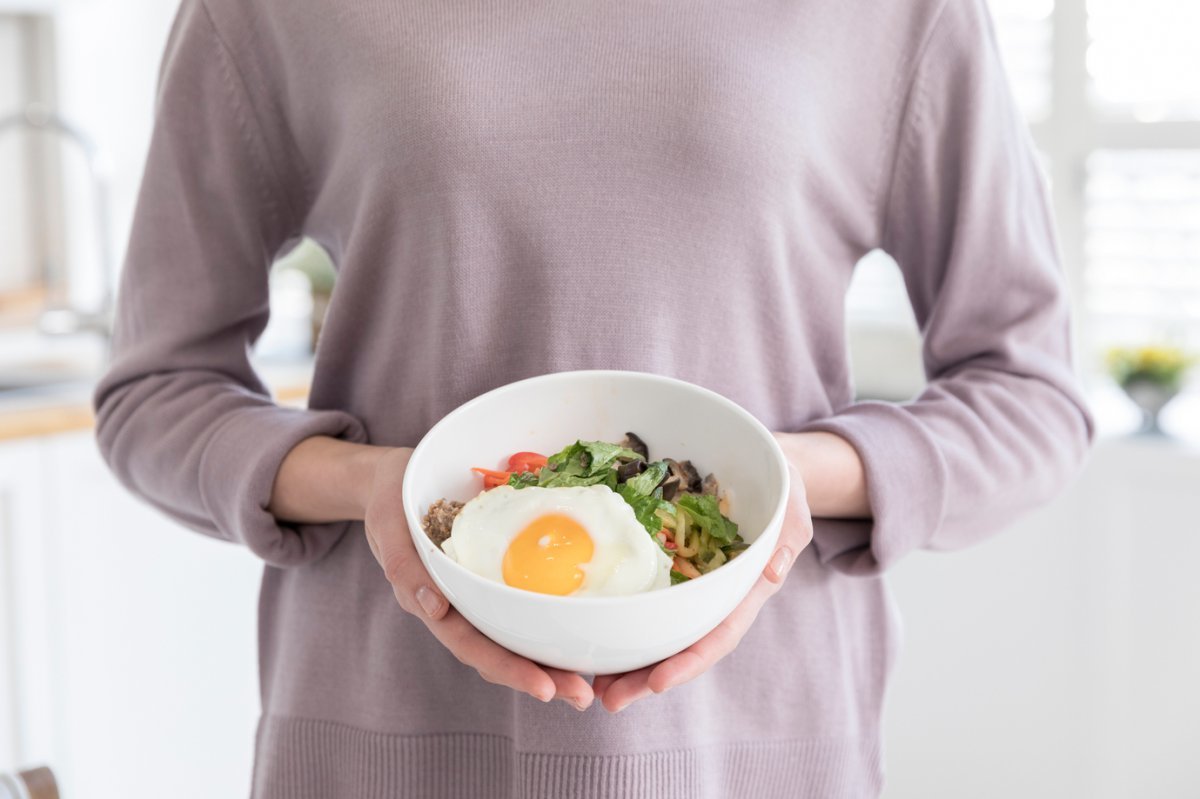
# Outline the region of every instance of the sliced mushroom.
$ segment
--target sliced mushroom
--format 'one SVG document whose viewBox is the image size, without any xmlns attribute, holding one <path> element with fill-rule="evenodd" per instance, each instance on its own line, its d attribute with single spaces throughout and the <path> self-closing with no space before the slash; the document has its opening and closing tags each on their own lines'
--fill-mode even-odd
<svg viewBox="0 0 1200 799">
<path fill-rule="evenodd" d="M 621 443 L 621 446 L 636 452 L 640 455 L 647 461 L 649 461 L 648 452 L 648 447 L 641 438 L 632 432 L 626 432 L 625 437 Z"/>
<path fill-rule="evenodd" d="M 668 501 L 672 501 L 677 493 L 681 482 L 678 476 L 668 473 L 660 483 L 662 490 L 662 498 Z"/>
<path fill-rule="evenodd" d="M 618 482 L 622 483 L 646 470 L 648 465 L 646 461 L 642 460 L 622 462 L 617 467 Z"/>
<path fill-rule="evenodd" d="M 693 493 L 701 493 L 702 487 L 702 482 L 697 470 L 689 460 L 684 460 L 679 464 L 683 472 L 682 478 L 687 490 Z"/>
<path fill-rule="evenodd" d="M 665 458 L 664 461 L 668 466 L 668 476 L 673 476 L 679 479 L 681 486 L 686 487 L 687 481 L 686 473 L 680 463 L 670 458 Z"/>
<path fill-rule="evenodd" d="M 719 494 L 719 487 L 716 478 L 711 472 L 703 478 L 700 493 L 716 496 Z"/>
</svg>

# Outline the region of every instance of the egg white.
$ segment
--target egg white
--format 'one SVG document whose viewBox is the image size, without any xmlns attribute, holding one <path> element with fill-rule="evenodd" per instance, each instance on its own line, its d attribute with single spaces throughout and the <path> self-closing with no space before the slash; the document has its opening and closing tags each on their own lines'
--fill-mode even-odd
<svg viewBox="0 0 1200 799">
<path fill-rule="evenodd" d="M 450 536 L 441 546 L 445 553 L 469 570 L 490 580 L 503 582 L 502 563 L 511 541 L 534 520 L 549 513 L 561 513 L 574 519 L 586 530 L 595 545 L 592 560 L 581 567 L 585 574 L 581 587 L 570 596 L 612 596 L 632 594 L 669 586 L 672 561 L 650 537 L 648 532 L 637 520 L 632 508 L 616 493 L 603 485 L 553 488 L 532 487 L 520 489 L 504 484 L 483 492 L 465 504 L 453 522 Z"/>
</svg>

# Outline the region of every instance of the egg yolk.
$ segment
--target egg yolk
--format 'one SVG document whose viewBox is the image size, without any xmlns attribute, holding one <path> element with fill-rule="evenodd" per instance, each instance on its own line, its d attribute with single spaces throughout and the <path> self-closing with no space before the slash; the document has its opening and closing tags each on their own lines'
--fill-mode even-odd
<svg viewBox="0 0 1200 799">
<path fill-rule="evenodd" d="M 568 595 L 579 589 L 584 579 L 584 572 L 580 567 L 591 560 L 594 550 L 593 540 L 583 526 L 571 517 L 561 514 L 546 514 L 534 520 L 512 539 L 503 559 L 502 572 L 505 583 L 511 586 L 536 592 L 555 595 Z"/>
</svg>

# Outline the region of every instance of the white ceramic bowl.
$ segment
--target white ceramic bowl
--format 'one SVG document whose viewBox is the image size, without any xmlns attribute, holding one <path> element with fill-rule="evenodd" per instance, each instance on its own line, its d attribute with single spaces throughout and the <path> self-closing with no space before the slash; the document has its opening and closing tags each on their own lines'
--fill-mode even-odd
<svg viewBox="0 0 1200 799">
<path fill-rule="evenodd" d="M 499 387 L 461 405 L 432 427 L 414 450 L 403 481 L 402 494 L 408 522 L 422 562 L 453 606 L 484 634 L 510 650 L 542 664 L 589 674 L 604 674 L 638 669 L 681 651 L 713 629 L 739 603 L 759 577 L 778 539 L 787 503 L 789 475 L 783 452 L 769 431 L 747 411 L 722 395 L 687 382 L 647 373 L 610 370 L 582 370 L 537 376 Z M 465 501 L 479 494 L 482 480 L 469 467 L 503 468 L 512 452 L 534 451 L 550 455 L 578 439 L 619 442 L 626 431 L 635 431 L 647 444 L 652 458 L 691 459 L 702 475 L 712 471 L 730 500 L 729 515 L 751 546 L 733 560 L 700 578 L 663 589 L 622 597 L 560 597 L 525 591 L 479 577 L 445 555 L 425 535 L 420 522 L 430 505 L 441 498 Z"/>
</svg>

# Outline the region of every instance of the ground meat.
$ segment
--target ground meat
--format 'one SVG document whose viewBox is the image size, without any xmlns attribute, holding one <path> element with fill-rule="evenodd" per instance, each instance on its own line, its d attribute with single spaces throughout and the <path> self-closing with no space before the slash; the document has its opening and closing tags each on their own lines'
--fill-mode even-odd
<svg viewBox="0 0 1200 799">
<path fill-rule="evenodd" d="M 422 520 L 423 529 L 431 540 L 440 548 L 443 542 L 450 537 L 453 521 L 465 503 L 451 500 L 441 499 L 431 505 L 428 512 Z"/>
</svg>

